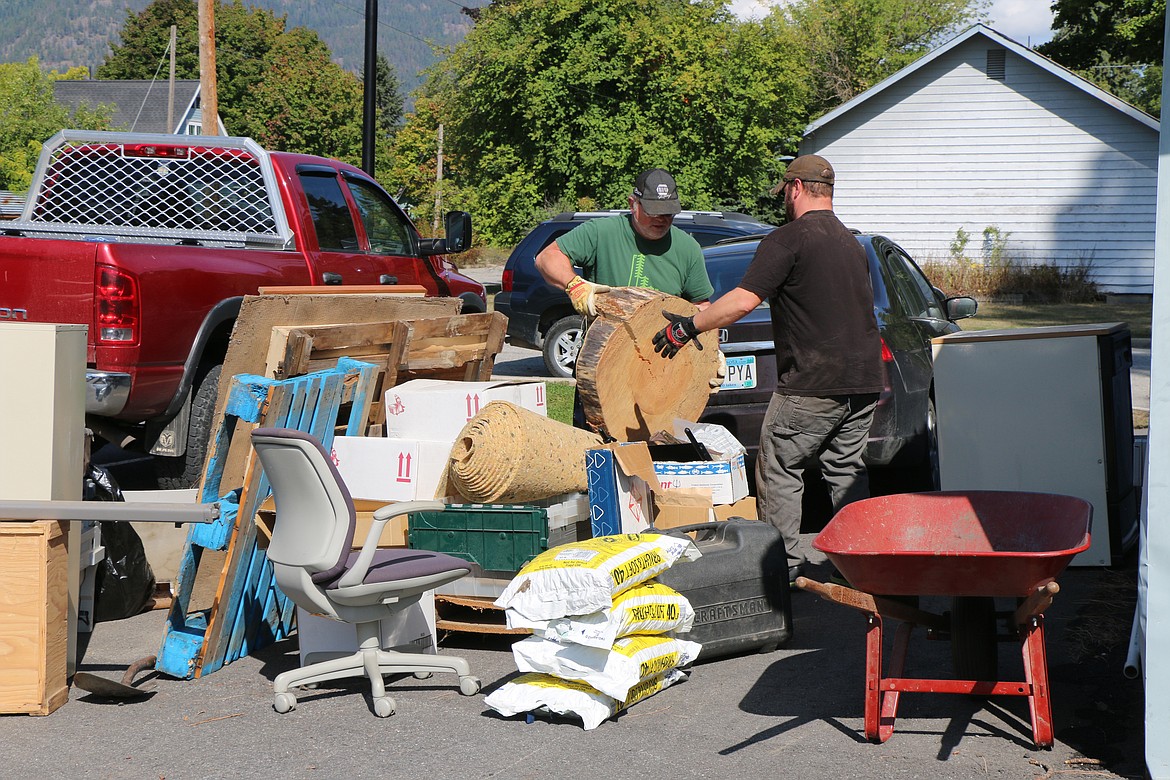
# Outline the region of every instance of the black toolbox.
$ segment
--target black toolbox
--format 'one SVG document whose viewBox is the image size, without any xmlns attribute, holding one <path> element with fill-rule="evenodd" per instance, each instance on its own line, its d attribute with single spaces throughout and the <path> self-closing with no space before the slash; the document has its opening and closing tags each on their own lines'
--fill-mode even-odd
<svg viewBox="0 0 1170 780">
<path fill-rule="evenodd" d="M 699 661 L 748 651 L 771 652 L 789 639 L 792 632 L 792 618 L 785 547 L 778 531 L 770 523 L 734 517 L 727 520 L 679 527 L 663 532 L 675 535 L 691 533 L 702 556 L 694 561 L 680 561 L 655 579 L 688 597 L 696 615 L 692 631 L 681 636 L 702 644 Z"/>
</svg>

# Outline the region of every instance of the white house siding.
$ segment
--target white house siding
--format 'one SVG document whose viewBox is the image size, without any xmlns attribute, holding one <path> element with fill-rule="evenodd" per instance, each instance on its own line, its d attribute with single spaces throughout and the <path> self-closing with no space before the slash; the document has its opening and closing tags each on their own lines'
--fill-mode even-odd
<svg viewBox="0 0 1170 780">
<path fill-rule="evenodd" d="M 803 140 L 802 153 L 816 152 L 828 158 L 838 173 L 834 207 L 849 226 L 888 235 L 919 260 L 947 260 L 959 227 L 971 234 L 965 256 L 981 261 L 984 229 L 992 225 L 1007 234 L 1007 257 L 1025 263 L 1089 264 L 1102 291 L 1152 294 L 1158 131 L 1008 49 L 1003 81 L 986 76 L 987 50 L 1005 48 L 987 36 L 977 34 L 815 129 Z"/>
</svg>

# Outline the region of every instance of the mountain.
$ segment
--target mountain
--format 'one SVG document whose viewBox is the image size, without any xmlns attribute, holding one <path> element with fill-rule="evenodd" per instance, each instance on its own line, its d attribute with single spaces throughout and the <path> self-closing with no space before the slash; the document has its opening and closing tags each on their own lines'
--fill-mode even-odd
<svg viewBox="0 0 1170 780">
<path fill-rule="evenodd" d="M 60 70 L 79 65 L 88 66 L 92 73 L 106 57 L 111 42 L 116 42 L 128 11 L 140 12 L 151 0 L 0 0 L 0 62 L 24 61 L 35 55 L 43 67 Z M 460 41 L 473 24 L 457 0 L 379 0 L 379 50 L 394 65 L 405 91 L 413 90 L 421 81 L 419 72 L 436 60 L 428 41 L 445 48 Z M 364 63 L 365 0 L 245 0 L 245 6 L 265 8 L 287 16 L 288 27 L 303 26 L 314 29 L 332 50 L 335 61 L 356 74 Z M 474 5 L 485 5 L 484 0 L 475 0 Z"/>
</svg>

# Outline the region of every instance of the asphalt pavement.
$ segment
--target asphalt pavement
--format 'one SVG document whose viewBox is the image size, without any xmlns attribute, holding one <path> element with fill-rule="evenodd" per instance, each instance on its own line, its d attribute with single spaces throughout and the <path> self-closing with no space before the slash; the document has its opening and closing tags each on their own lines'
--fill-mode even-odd
<svg viewBox="0 0 1170 780">
<path fill-rule="evenodd" d="M 483 704 L 483 695 L 460 696 L 454 676 L 394 679 L 388 684 L 398 712 L 385 721 L 372 714 L 367 687 L 358 681 L 343 681 L 300 693 L 297 709 L 281 716 L 272 709 L 272 678 L 298 663 L 296 637 L 277 642 L 198 680 L 177 680 L 151 672 L 134 681 L 150 696 L 138 701 L 101 699 L 74 687 L 68 703 L 48 717 L 0 716 L 1 777 L 126 778 L 421 778 L 705 778 L 965 778 L 1142 777 L 1143 768 L 1141 684 L 1122 675 L 1135 571 L 1132 564 L 1113 569 L 1068 569 L 1060 579 L 1062 589 L 1046 616 L 1056 743 L 1051 750 L 1036 750 L 1031 743 L 1028 708 L 1022 697 L 987 699 L 941 694 L 903 694 L 892 738 L 882 745 L 863 739 L 865 616 L 800 591 L 792 595 L 794 635 L 787 645 L 769 654 L 750 654 L 697 662 L 688 681 L 651 697 L 591 732 L 569 721 L 500 717 Z M 79 670 L 119 680 L 130 663 L 158 651 L 167 612 L 160 610 L 97 625 L 83 645 Z M 440 653 L 465 656 L 489 693 L 516 673 L 507 637 L 451 633 L 441 640 Z M 927 640 L 920 629 L 911 643 L 907 676 L 941 678 L 950 675 L 949 642 Z M 999 646 L 1002 679 L 1023 679 L 1019 645 L 1006 641 Z M 811 576 L 824 580 L 828 568 L 815 552 Z M 943 612 L 950 604 L 923 600 L 922 607 Z"/>
</svg>

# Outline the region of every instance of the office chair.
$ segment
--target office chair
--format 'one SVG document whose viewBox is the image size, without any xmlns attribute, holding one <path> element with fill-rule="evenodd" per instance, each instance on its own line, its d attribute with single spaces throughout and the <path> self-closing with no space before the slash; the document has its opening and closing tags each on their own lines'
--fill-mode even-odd
<svg viewBox="0 0 1170 780">
<path fill-rule="evenodd" d="M 418 511 L 441 511 L 445 505 L 436 501 L 418 501 L 387 505 L 374 513 L 374 522 L 359 552 L 352 549 L 355 526 L 354 502 L 329 456 L 317 439 L 303 432 L 281 428 L 259 428 L 251 431 L 252 442 L 273 490 L 276 504 L 276 519 L 267 555 L 273 565 L 277 585 L 296 605 L 308 611 L 356 625 L 359 648 L 353 655 L 315 663 L 282 673 L 274 681 L 274 709 L 281 714 L 295 709 L 296 697 L 289 689 L 295 686 L 313 686 L 324 681 L 362 675 L 370 679 L 374 713 L 381 718 L 394 714 L 395 701 L 386 694 L 383 675 L 409 672 L 422 679 L 437 671 L 458 673 L 460 693 L 470 696 L 480 691 L 480 680 L 470 674 L 468 663 L 459 657 L 394 652 L 380 648 L 380 620 L 417 603 L 424 592 L 469 574 L 468 562 L 440 553 L 402 548 L 376 548 L 384 525 L 395 516 Z"/>
</svg>

